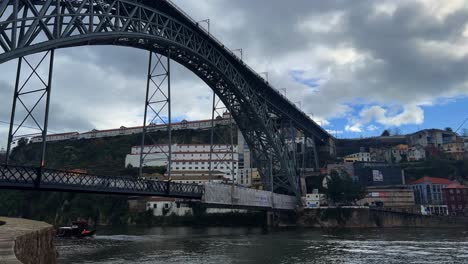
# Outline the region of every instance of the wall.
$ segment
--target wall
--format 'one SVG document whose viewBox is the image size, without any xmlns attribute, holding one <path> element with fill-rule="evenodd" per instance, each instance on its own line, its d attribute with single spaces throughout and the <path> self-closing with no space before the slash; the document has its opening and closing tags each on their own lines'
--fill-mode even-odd
<svg viewBox="0 0 468 264">
<path fill-rule="evenodd" d="M 0 217 L 0 222 L 4 222 L 6 224 L 0 226 L 0 263 L 5 263 L 12 264 L 16 263 L 47 264 L 56 264 L 56 252 L 53 243 L 55 233 L 54 229 L 51 225 L 41 222 L 23 219 Z"/>
<path fill-rule="evenodd" d="M 450 217 L 428 216 L 387 211 L 372 210 L 367 208 L 331 208 L 327 209 L 306 209 L 299 213 L 297 224 L 304 227 L 349 228 L 402 227 L 432 227 L 436 228 L 447 227 L 468 227 L 468 218 L 458 217 Z"/>
</svg>

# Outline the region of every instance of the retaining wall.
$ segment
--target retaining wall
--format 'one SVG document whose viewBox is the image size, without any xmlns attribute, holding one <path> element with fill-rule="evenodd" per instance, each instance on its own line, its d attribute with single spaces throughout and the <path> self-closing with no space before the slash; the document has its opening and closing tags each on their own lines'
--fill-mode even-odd
<svg viewBox="0 0 468 264">
<path fill-rule="evenodd" d="M 337 208 L 321 209 L 306 209 L 300 212 L 297 223 L 301 226 L 307 227 L 354 228 L 379 227 L 434 227 L 438 228 L 443 227 L 468 227 L 468 218 L 464 217 L 429 216 L 388 211 L 374 210 L 363 208 Z"/>
<path fill-rule="evenodd" d="M 18 264 L 22 263 L 29 264 L 56 264 L 56 252 L 53 243 L 55 232 L 54 228 L 49 224 L 42 222 L 24 219 L 0 217 L 0 222 L 4 223 L 2 226 L 0 223 L 0 264 Z"/>
</svg>

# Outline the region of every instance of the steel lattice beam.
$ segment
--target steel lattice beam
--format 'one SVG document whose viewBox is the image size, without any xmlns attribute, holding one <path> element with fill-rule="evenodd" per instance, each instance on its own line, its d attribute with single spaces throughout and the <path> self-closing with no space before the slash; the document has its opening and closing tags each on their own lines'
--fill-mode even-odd
<svg viewBox="0 0 468 264">
<path fill-rule="evenodd" d="M 74 1 L 56 0 L 8 0 L 0 2 L 0 17 L 7 18 L 0 21 L 0 63 L 26 55 L 57 48 L 85 45 L 117 45 L 134 47 L 164 54 L 171 54 L 172 59 L 182 64 L 203 79 L 230 110 L 232 115 L 254 154 L 256 160 L 272 160 L 273 175 L 281 187 L 278 191 L 291 193 L 300 196 L 297 170 L 290 153 L 285 146 L 285 138 L 277 132 L 272 116 L 291 120 L 296 126 L 324 144 L 331 138 L 327 133 L 305 115 L 254 72 L 222 44 L 204 31 L 184 13 L 166 1 L 126 0 L 78 0 Z M 266 165 L 258 168 L 265 179 L 269 172 Z"/>
</svg>

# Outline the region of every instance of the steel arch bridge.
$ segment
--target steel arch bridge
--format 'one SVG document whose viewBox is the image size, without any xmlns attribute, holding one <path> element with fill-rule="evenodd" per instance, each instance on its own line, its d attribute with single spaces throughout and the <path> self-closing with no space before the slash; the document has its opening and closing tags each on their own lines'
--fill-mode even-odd
<svg viewBox="0 0 468 264">
<path fill-rule="evenodd" d="M 299 170 L 293 151 L 285 141 L 299 131 L 319 145 L 324 145 L 333 148 L 333 139 L 330 135 L 250 68 L 239 58 L 171 2 L 164 0 L 5 0 L 0 2 L 0 64 L 17 58 L 21 64 L 21 57 L 47 51 L 51 52 L 51 63 L 54 49 L 87 45 L 114 45 L 138 48 L 166 56 L 186 67 L 207 83 L 228 108 L 252 151 L 266 189 L 295 195 L 299 197 L 301 192 Z M 50 85 L 45 84 L 46 95 L 49 96 Z M 47 121 L 44 125 L 45 134 L 47 130 Z"/>
</svg>

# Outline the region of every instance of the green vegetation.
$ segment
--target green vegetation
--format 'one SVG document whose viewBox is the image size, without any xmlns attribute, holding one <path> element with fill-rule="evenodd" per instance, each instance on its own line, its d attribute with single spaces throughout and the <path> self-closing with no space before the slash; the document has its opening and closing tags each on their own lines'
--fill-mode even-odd
<svg viewBox="0 0 468 264">
<path fill-rule="evenodd" d="M 459 161 L 447 158 L 439 155 L 440 156 L 432 157 L 425 161 L 401 163 L 402 168 L 405 172 L 405 177 L 407 182 L 411 182 L 424 176 L 438 177 L 445 178 L 452 180 L 456 180 L 463 183 L 468 181 L 468 160 L 463 160 Z"/>
<path fill-rule="evenodd" d="M 337 171 L 333 170 L 332 169 L 330 177 L 327 184 L 327 195 L 331 201 L 336 204 L 351 204 L 360 199 L 364 198 L 366 190 L 365 187 L 358 183 L 353 181 L 348 175 L 339 175 Z"/>
<path fill-rule="evenodd" d="M 122 225 L 134 220 L 144 219 L 144 215 L 140 216 L 131 215 L 128 210 L 127 197 L 120 196 L 49 192 L 45 193 L 30 191 L 20 191 L 0 190 L 0 215 L 15 217 L 21 217 L 45 221 L 56 225 L 65 224 L 78 218 L 85 218 L 97 224 L 110 225 Z M 84 170 L 92 174 L 114 176 L 122 175 L 133 176 L 138 176 L 138 168 L 125 168 L 125 157 L 130 151 L 132 146 L 141 144 L 141 134 L 85 140 L 75 140 L 47 143 L 46 166 L 48 168 L 71 170 L 77 169 Z M 37 166 L 39 164 L 41 144 L 28 144 L 26 140 L 21 140 L 16 148 L 12 152 L 11 159 L 12 164 Z M 184 144 L 195 143 L 210 143 L 210 130 L 178 130 L 173 132 L 172 138 L 174 143 Z M 151 135 L 157 141 L 154 143 L 164 143 L 166 132 L 156 132 Z M 164 173 L 165 168 L 144 168 L 145 173 Z M 217 127 L 217 135 L 227 134 L 228 127 Z M 221 143 L 218 136 L 214 138 L 214 143 Z"/>
</svg>

